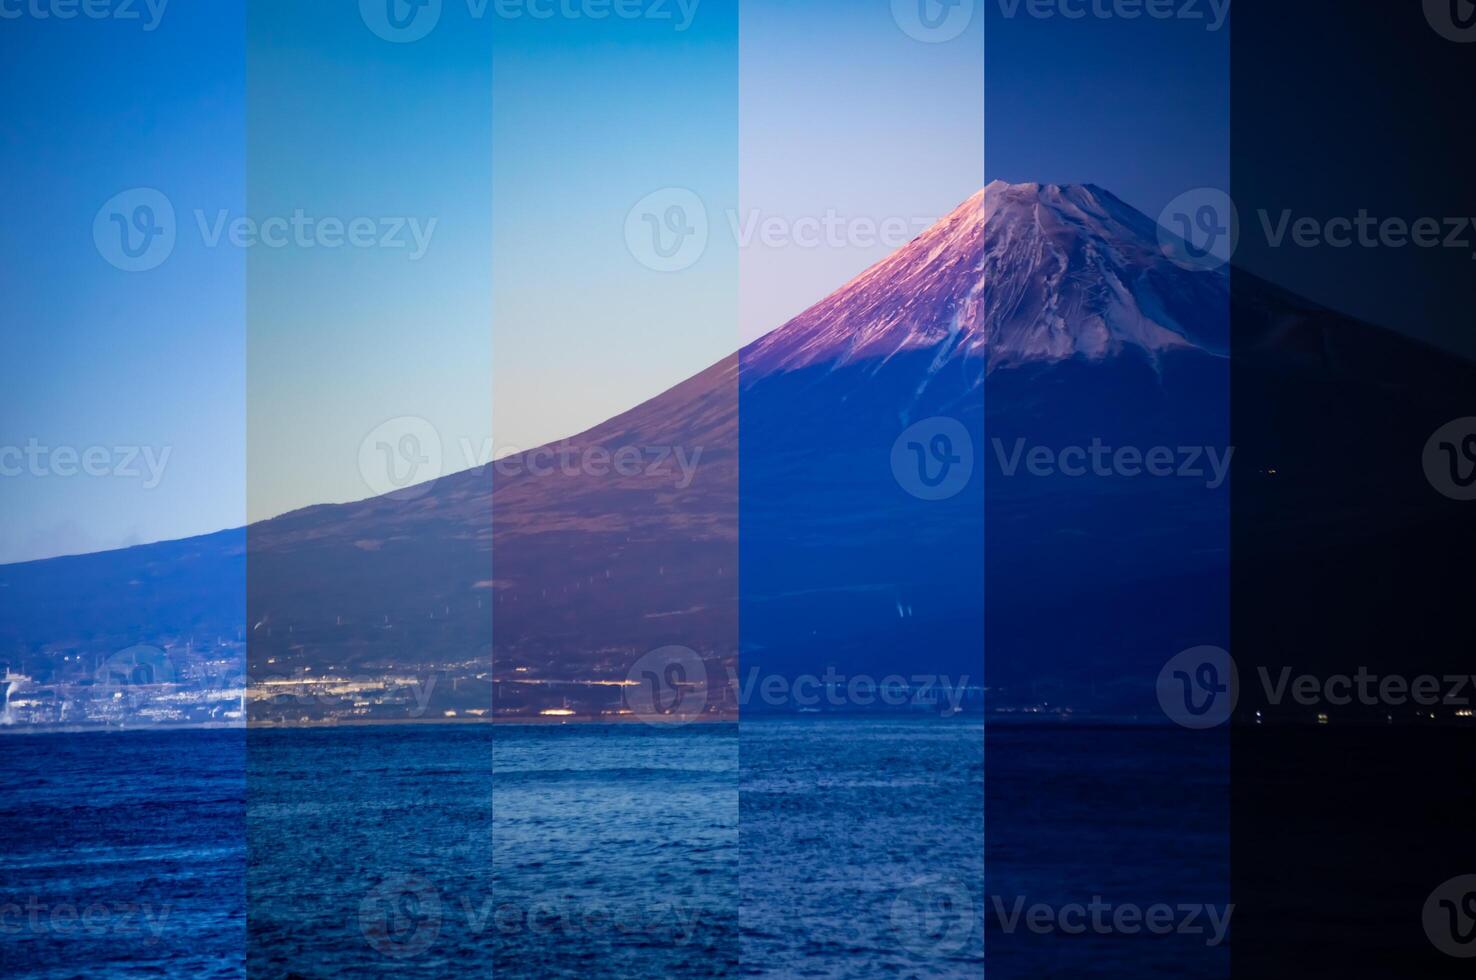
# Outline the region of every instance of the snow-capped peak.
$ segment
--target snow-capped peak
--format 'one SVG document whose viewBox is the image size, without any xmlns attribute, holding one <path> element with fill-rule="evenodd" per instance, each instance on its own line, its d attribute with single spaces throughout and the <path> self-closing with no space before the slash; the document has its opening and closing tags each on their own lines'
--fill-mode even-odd
<svg viewBox="0 0 1476 980">
<path fill-rule="evenodd" d="M 750 345 L 744 353 L 745 369 L 767 373 L 821 364 L 838 365 L 922 349 L 937 349 L 936 366 L 958 357 L 986 357 L 990 370 L 1027 362 L 1105 358 L 1134 347 L 1153 355 L 1176 348 L 1223 352 L 1228 316 L 1228 281 L 1222 274 L 1182 269 L 1160 251 L 1156 225 L 1143 214 L 1095 185 L 1011 184 L 996 180 L 985 186 L 912 241 L 788 323 Z"/>
</svg>

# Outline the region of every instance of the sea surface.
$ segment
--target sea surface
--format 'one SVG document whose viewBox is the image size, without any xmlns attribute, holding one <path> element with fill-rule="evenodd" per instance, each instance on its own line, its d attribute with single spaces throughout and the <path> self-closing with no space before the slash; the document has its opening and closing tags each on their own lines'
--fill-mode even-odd
<svg viewBox="0 0 1476 980">
<path fill-rule="evenodd" d="M 7 789 L 0 806 L 6 850 L 0 904 L 0 975 L 7 977 L 293 977 L 490 975 L 506 977 L 981 977 L 987 942 L 991 975 L 1228 975 L 1228 953 L 1183 936 L 1066 935 L 1001 925 L 1017 898 L 1060 905 L 1101 895 L 1119 902 L 1209 902 L 1222 897 L 1226 861 L 1223 744 L 1145 730 L 999 729 L 986 734 L 980 718 L 771 718 L 726 725 L 409 726 L 237 732 L 146 732 L 0 738 Z M 78 910 L 75 925 L 51 913 L 64 905 Z M 45 906 L 30 922 L 26 904 Z"/>
<path fill-rule="evenodd" d="M 245 732 L 213 731 L 8 735 L 0 738 L 0 770 L 6 782 L 0 796 L 0 977 L 240 977 L 246 932 Z"/>
</svg>

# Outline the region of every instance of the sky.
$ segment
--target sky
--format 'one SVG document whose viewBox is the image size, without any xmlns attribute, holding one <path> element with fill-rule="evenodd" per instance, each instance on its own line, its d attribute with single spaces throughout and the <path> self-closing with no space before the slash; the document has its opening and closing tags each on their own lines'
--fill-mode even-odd
<svg viewBox="0 0 1476 980">
<path fill-rule="evenodd" d="M 446 3 L 434 28 L 417 40 L 398 43 L 373 33 L 356 4 L 301 4 L 287 0 L 251 0 L 246 27 L 246 195 L 251 217 L 262 222 L 295 215 L 364 225 L 363 246 L 322 247 L 317 235 L 292 236 L 285 246 L 246 248 L 246 514 L 253 522 L 311 504 L 356 500 L 389 490 L 390 463 L 377 456 L 381 444 L 427 464 L 413 468 L 397 455 L 398 472 L 419 480 L 466 466 L 451 463 L 463 439 L 478 447 L 490 433 L 492 210 L 491 182 L 492 128 L 491 23 L 471 20 L 464 4 Z"/>
<path fill-rule="evenodd" d="M 986 94 L 988 121 L 985 152 L 990 178 L 1013 182 L 1096 183 L 1154 219 L 1180 193 L 1202 187 L 1230 189 L 1230 26 L 1211 31 L 1212 20 L 1086 18 L 1003 16 L 1003 2 L 988 5 Z M 1189 8 L 1209 12 L 1208 3 Z"/>
<path fill-rule="evenodd" d="M 33 445 L 108 450 L 107 475 L 78 474 L 63 456 L 0 478 L 0 563 L 215 531 L 315 503 L 352 500 L 586 429 L 686 378 L 816 302 L 992 179 L 1097 182 L 1151 214 L 1181 190 L 1228 180 L 1228 37 L 1186 23 L 1041 20 L 982 4 L 940 36 L 921 31 L 906 1 L 701 0 L 695 10 L 664 3 L 670 18 L 533 18 L 530 7 L 446 0 L 414 41 L 396 34 L 370 0 L 358 5 L 229 0 L 167 7 L 155 26 L 109 19 L 6 21 L 0 70 L 10 96 L 0 148 L 9 213 L 40 218 L 0 227 L 0 253 L 12 282 L 0 361 L 9 368 L 1 452 Z M 120 232 L 140 216 L 138 187 L 160 192 L 175 214 L 173 244 L 156 267 L 128 272 Z M 703 243 L 665 259 L 653 250 L 676 201 L 684 231 L 705 218 Z M 896 241 L 875 233 L 884 221 L 907 229 Z M 804 232 L 823 220 L 834 230 L 813 241 Z M 362 244 L 344 244 L 357 222 Z"/>
<path fill-rule="evenodd" d="M 0 266 L 5 269 L 0 359 L 5 374 L 0 406 L 0 562 L 104 549 L 240 524 L 244 516 L 243 400 L 244 396 L 243 267 L 240 257 L 181 236 L 167 262 L 150 272 L 126 272 L 106 262 L 94 242 L 93 221 L 108 198 L 134 187 L 156 188 L 183 207 L 198 202 L 239 209 L 243 187 L 243 41 L 239 6 L 229 2 L 171 6 L 152 31 L 141 21 L 24 19 L 0 21 L 0 86 L 5 93 L 5 124 L 0 127 L 0 205 L 12 219 L 0 223 Z M 142 464 L 146 450 L 153 452 L 154 470 Z"/>
</svg>

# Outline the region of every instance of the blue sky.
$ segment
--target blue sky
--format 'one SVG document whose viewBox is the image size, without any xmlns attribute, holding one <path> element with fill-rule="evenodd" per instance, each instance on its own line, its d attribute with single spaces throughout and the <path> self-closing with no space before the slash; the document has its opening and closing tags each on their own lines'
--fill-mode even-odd
<svg viewBox="0 0 1476 980">
<path fill-rule="evenodd" d="M 243 183 L 243 41 L 238 4 L 216 3 L 171 6 L 152 32 L 136 21 L 11 19 L 0 24 L 0 86 L 5 91 L 6 123 L 0 130 L 0 204 L 11 219 L 0 224 L 0 263 L 5 269 L 5 329 L 0 334 L 0 364 L 5 365 L 3 446 L 106 450 L 108 475 L 68 475 L 78 464 L 48 462 L 0 479 L 0 561 L 101 549 L 237 524 L 244 515 L 242 263 L 239 258 L 182 236 L 168 262 L 149 273 L 125 273 L 103 261 L 92 239 L 94 217 L 107 198 L 130 187 L 155 187 L 179 202 L 213 202 L 239 210 Z M 138 460 L 127 462 L 127 447 L 170 453 L 153 487 Z"/>
<path fill-rule="evenodd" d="M 629 251 L 624 230 L 627 214 L 643 197 L 667 187 L 687 189 L 713 210 L 736 206 L 738 170 L 737 4 L 704 0 L 685 31 L 673 20 L 506 20 L 493 28 L 491 205 L 492 263 L 492 436 L 498 454 L 571 435 L 631 407 L 717 361 L 737 347 L 736 308 L 738 285 L 735 248 L 715 235 L 697 262 L 675 274 L 643 267 Z"/>
<path fill-rule="evenodd" d="M 356 4 L 300 4 L 286 0 L 252 0 L 247 21 L 245 115 L 249 214 L 260 220 L 294 214 L 370 223 L 369 246 L 325 248 L 292 240 L 285 248 L 247 248 L 246 339 L 247 513 L 253 521 L 313 503 L 360 499 L 380 490 L 360 468 L 360 444 L 387 421 L 411 416 L 440 434 L 448 459 L 463 437 L 478 446 L 490 430 L 491 321 L 491 25 L 470 20 L 463 4 L 447 3 L 436 29 L 414 43 L 390 43 L 368 30 Z M 413 223 L 421 228 L 425 247 L 416 247 L 407 229 Z"/>
<path fill-rule="evenodd" d="M 154 30 L 121 21 L 6 21 L 1 37 L 8 124 L 0 135 L 7 213 L 35 216 L 0 228 L 10 294 L 1 360 L 8 368 L 4 444 L 169 450 L 160 479 L 24 473 L 0 478 L 0 562 L 201 533 L 315 503 L 369 496 L 360 448 L 409 419 L 423 419 L 441 443 L 442 471 L 585 429 L 689 376 L 802 309 L 884 255 L 891 246 L 849 238 L 837 245 L 738 244 L 730 227 L 763 218 L 932 219 L 991 179 L 1098 182 L 1151 214 L 1181 190 L 1228 179 L 1228 36 L 1181 23 L 1005 19 L 989 4 L 987 79 L 983 6 L 951 41 L 927 44 L 899 29 L 889 2 L 702 1 L 685 30 L 672 20 L 476 16 L 464 0 L 445 0 L 433 30 L 409 44 L 377 37 L 352 4 L 226 3 L 170 5 Z M 141 186 L 159 190 L 177 215 L 174 248 L 157 268 L 127 273 L 104 260 L 91 234 L 100 207 L 117 193 Z M 668 187 L 696 193 L 711 225 L 701 257 L 677 272 L 654 271 L 631 254 L 624 227 L 636 201 Z M 398 221 L 429 231 L 423 248 L 234 245 L 209 239 L 217 220 L 289 218 L 299 211 L 310 222 L 372 220 L 377 242 Z"/>
<path fill-rule="evenodd" d="M 1230 26 L 1208 31 L 1206 21 L 1185 20 L 1004 17 L 1000 3 L 988 4 L 987 117 L 986 159 L 989 176 L 1014 182 L 1097 183 L 1156 220 L 1163 207 L 1182 192 L 1203 186 L 1230 190 Z"/>
</svg>

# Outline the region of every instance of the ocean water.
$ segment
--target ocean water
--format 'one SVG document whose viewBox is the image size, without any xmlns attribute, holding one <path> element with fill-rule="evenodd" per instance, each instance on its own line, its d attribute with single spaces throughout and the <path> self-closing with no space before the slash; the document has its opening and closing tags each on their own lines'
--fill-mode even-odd
<svg viewBox="0 0 1476 980">
<path fill-rule="evenodd" d="M 509 977 L 979 977 L 987 948 L 991 976 L 1100 975 L 1226 975 L 1229 954 L 1197 937 L 1077 934 L 1003 927 L 1002 911 L 1018 900 L 1057 906 L 1099 895 L 1113 902 L 1213 902 L 1225 883 L 1222 744 L 1161 733 L 1106 729 L 989 729 L 978 718 L 789 718 L 716 725 L 431 726 L 42 736 L 0 739 L 9 785 L 0 814 L 7 846 L 0 904 L 133 905 L 137 929 L 60 930 L 42 915 L 38 928 L 7 929 L 25 916 L 0 919 L 0 976 L 217 976 L 292 977 L 489 975 Z"/>
<path fill-rule="evenodd" d="M 1031 980 L 1046 976 L 1171 977 L 1229 978 L 1231 962 L 1227 930 L 1216 931 L 1214 921 L 1235 923 L 1231 899 L 1231 795 L 1229 731 L 1222 729 L 1195 732 L 1176 727 L 991 726 L 987 743 L 989 774 L 986 790 L 986 950 L 992 980 Z M 1152 931 L 1144 923 L 1149 913 L 1163 917 Z M 1046 910 L 1033 926 L 1026 909 Z"/>
<path fill-rule="evenodd" d="M 654 726 L 625 724 L 610 726 L 523 726 L 498 729 L 495 748 L 493 856 L 496 921 L 491 938 L 495 974 L 504 977 L 719 977 L 739 974 L 738 898 L 739 846 L 739 730 L 737 725 Z"/>
<path fill-rule="evenodd" d="M 58 977 L 241 977 L 246 933 L 245 733 L 240 731 L 138 732 L 25 735 L 0 737 L 0 770 L 6 779 L 0 807 L 0 974 L 9 978 Z"/>
<path fill-rule="evenodd" d="M 742 960 L 744 974 L 781 977 L 981 977 L 983 970 L 983 723 L 978 718 L 783 719 L 742 723 L 740 816 Z"/>
</svg>

